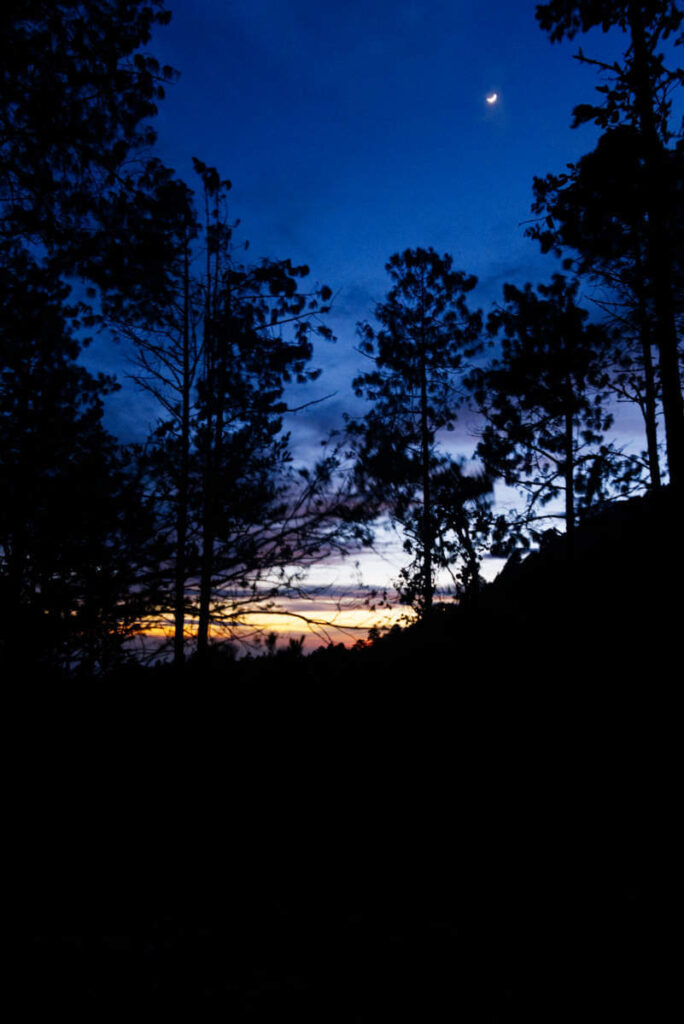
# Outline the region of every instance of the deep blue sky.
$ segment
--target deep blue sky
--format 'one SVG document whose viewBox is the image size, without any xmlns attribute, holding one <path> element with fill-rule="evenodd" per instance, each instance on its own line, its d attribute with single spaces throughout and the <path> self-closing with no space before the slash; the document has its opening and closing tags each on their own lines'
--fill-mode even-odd
<svg viewBox="0 0 684 1024">
<path fill-rule="evenodd" d="M 572 105 L 592 97 L 596 74 L 571 59 L 576 45 L 552 45 L 536 25 L 533 2 L 494 0 L 486 5 L 468 0 L 334 0 L 323 5 L 312 0 L 170 0 L 172 25 L 157 32 L 149 49 L 181 73 L 178 83 L 170 87 L 157 120 L 160 156 L 188 182 L 194 180 L 191 158 L 196 155 L 233 181 L 232 209 L 253 256 L 288 257 L 311 268 L 311 280 L 328 283 L 336 294 L 332 325 L 339 339 L 335 347 L 321 346 L 315 356 L 324 370 L 316 393 L 339 392 L 309 420 L 312 432 L 337 424 L 350 404 L 349 382 L 360 365 L 354 349 L 356 321 L 369 317 L 389 286 L 383 266 L 391 254 L 408 247 L 429 246 L 452 255 L 455 265 L 480 279 L 471 304 L 487 309 L 500 295 L 503 281 L 547 280 L 554 267 L 525 236 L 521 223 L 530 217 L 532 176 L 558 170 L 593 146 L 593 129 L 569 130 Z M 146 404 L 125 399 L 117 403 L 118 428 L 127 433 L 135 431 Z M 115 369 L 121 355 L 96 351 Z M 484 97 L 496 90 L 500 102 L 488 108 Z M 599 33 L 594 43 L 605 53 L 607 40 Z"/>
<path fill-rule="evenodd" d="M 158 31 L 148 49 L 180 72 L 179 82 L 170 87 L 156 123 L 161 157 L 191 184 L 193 155 L 233 181 L 232 210 L 254 257 L 286 258 L 311 266 L 311 280 L 328 283 L 336 294 L 332 322 L 338 343 L 316 347 L 316 362 L 325 372 L 309 392 L 312 399 L 336 390 L 335 398 L 299 416 L 292 430 L 303 454 L 331 427 L 340 425 L 343 411 L 357 411 L 349 385 L 361 362 L 355 347 L 355 322 L 369 317 L 389 286 L 383 266 L 392 253 L 417 245 L 451 253 L 456 266 L 480 279 L 471 303 L 486 310 L 500 295 L 503 282 L 547 281 L 556 265 L 524 236 L 523 222 L 530 218 L 533 176 L 559 170 L 592 148 L 597 134 L 592 127 L 570 130 L 572 106 L 594 99 L 597 74 L 571 58 L 581 41 L 586 53 L 606 59 L 620 55 L 625 40 L 595 32 L 573 43 L 552 45 L 534 19 L 535 3 L 524 0 L 343 0 L 169 0 L 172 25 Z M 134 434 L 153 413 L 145 400 L 127 391 L 112 406 L 114 424 L 124 436 Z M 91 357 L 117 370 L 123 353 L 98 342 Z M 459 426 L 463 450 L 472 449 L 474 421 L 466 415 Z M 500 102 L 489 108 L 484 96 L 496 90 Z"/>
</svg>

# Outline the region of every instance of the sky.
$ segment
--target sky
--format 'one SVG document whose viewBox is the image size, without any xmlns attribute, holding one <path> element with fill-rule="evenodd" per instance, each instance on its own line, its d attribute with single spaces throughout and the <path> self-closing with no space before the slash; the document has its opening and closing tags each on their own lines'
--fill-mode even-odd
<svg viewBox="0 0 684 1024">
<path fill-rule="evenodd" d="M 193 184 L 192 157 L 198 157 L 233 182 L 231 213 L 241 221 L 238 238 L 248 240 L 250 257 L 288 258 L 311 267 L 310 281 L 329 284 L 335 295 L 331 324 L 338 338 L 336 345 L 318 345 L 315 362 L 323 369 L 316 396 L 338 392 L 298 428 L 301 435 L 338 425 L 352 401 L 350 382 L 361 366 L 356 346 L 355 323 L 369 318 L 389 287 L 384 265 L 393 253 L 420 246 L 451 254 L 455 267 L 479 278 L 471 304 L 486 310 L 501 294 L 502 283 L 547 280 L 555 267 L 524 234 L 524 222 L 531 218 L 532 176 L 559 170 L 591 148 L 596 134 L 591 127 L 570 131 L 571 107 L 591 97 L 596 75 L 572 59 L 575 44 L 552 45 L 536 25 L 533 3 L 495 0 L 487 5 L 461 0 L 348 0 L 321 5 L 311 0 L 169 0 L 172 24 L 157 31 L 148 49 L 180 72 L 178 82 L 169 87 L 155 122 L 158 154 L 186 181 Z M 137 432 L 145 409 L 123 397 L 118 408 L 119 432 Z M 110 358 L 116 370 L 121 352 L 103 346 L 97 358 Z M 484 98 L 495 91 L 499 98 L 491 107 Z"/>
<path fill-rule="evenodd" d="M 314 458 L 321 438 L 342 423 L 342 414 L 365 411 L 351 393 L 351 380 L 362 368 L 356 340 L 356 322 L 370 318 L 390 286 L 384 265 L 393 253 L 420 246 L 451 254 L 455 267 L 479 278 L 470 305 L 487 311 L 500 296 L 503 283 L 547 282 L 558 265 L 523 234 L 531 215 L 533 177 L 560 171 L 593 147 L 598 133 L 592 126 L 570 129 L 572 107 L 595 99 L 596 72 L 572 59 L 580 41 L 586 53 L 610 59 L 620 55 L 623 39 L 594 32 L 572 43 L 552 44 L 535 23 L 535 2 L 502 0 L 343 0 L 168 0 L 173 21 L 155 34 L 148 50 L 181 73 L 159 108 L 157 153 L 187 182 L 193 183 L 192 157 L 198 157 L 232 181 L 231 215 L 240 219 L 239 237 L 250 241 L 249 256 L 283 258 L 311 267 L 311 281 L 329 284 L 335 296 L 329 323 L 338 338 L 334 344 L 317 342 L 313 363 L 324 371 L 306 393 L 309 400 L 335 392 L 332 398 L 300 414 L 290 425 L 299 459 Z M 126 387 L 109 409 L 114 427 L 123 438 L 137 435 L 155 416 L 149 402 Z M 397 539 L 384 534 L 377 556 L 365 556 L 366 582 L 385 586 L 404 563 Z M 101 339 L 88 357 L 122 376 L 125 353 Z M 455 436 L 459 450 L 469 455 L 476 441 L 477 421 L 462 415 Z M 330 580 L 344 586 L 336 568 Z M 494 92 L 499 98 L 493 105 L 485 101 Z"/>
</svg>

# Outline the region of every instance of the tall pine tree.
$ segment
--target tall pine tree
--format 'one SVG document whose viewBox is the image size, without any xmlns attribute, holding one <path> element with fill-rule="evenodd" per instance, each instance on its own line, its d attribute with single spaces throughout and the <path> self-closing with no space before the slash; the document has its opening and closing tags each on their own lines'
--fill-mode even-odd
<svg viewBox="0 0 684 1024">
<path fill-rule="evenodd" d="M 499 339 L 500 353 L 488 367 L 474 371 L 469 380 L 478 405 L 487 422 L 477 451 L 491 472 L 526 495 L 525 523 L 533 528 L 549 515 L 541 510 L 555 499 L 562 498 L 568 553 L 572 558 L 575 528 L 579 512 L 594 505 L 616 488 L 619 493 L 627 492 L 644 467 L 622 458 L 620 452 L 604 443 L 603 436 L 613 420 L 603 407 L 601 389 L 603 370 L 600 356 L 606 344 L 603 328 L 588 322 L 588 312 L 576 304 L 577 284 L 556 273 L 550 285 L 520 289 L 510 284 L 504 286 L 504 304 L 489 315 L 488 330 Z"/>
<path fill-rule="evenodd" d="M 668 145 L 672 137 L 669 121 L 672 89 L 684 83 L 682 68 L 667 69 L 661 48 L 664 40 L 673 37 L 680 43 L 684 12 L 675 0 L 653 0 L 645 5 L 637 0 L 612 0 L 600 3 L 595 0 L 553 0 L 537 7 L 537 20 L 554 42 L 600 27 L 604 32 L 617 27 L 626 35 L 628 44 L 621 62 L 606 63 L 586 57 L 580 49 L 578 59 L 597 67 L 609 80 L 598 88 L 603 100 L 598 104 L 580 104 L 574 110 L 574 125 L 593 121 L 605 130 L 622 124 L 633 130 L 642 185 L 639 190 L 641 227 L 644 240 L 644 280 L 653 316 L 653 337 L 658 351 L 670 484 L 684 490 L 684 409 L 679 368 L 675 270 L 679 258 L 670 225 L 678 219 L 672 198 L 681 193 L 681 182 L 672 190 L 672 162 Z"/>
<path fill-rule="evenodd" d="M 480 345 L 481 313 L 468 309 L 467 298 L 477 279 L 453 268 L 451 256 L 419 248 L 393 255 L 385 266 L 393 284 L 384 301 L 375 307 L 376 327 L 369 323 L 359 325 L 362 353 L 372 360 L 376 368 L 354 379 L 355 392 L 372 404 L 363 419 L 347 422 L 347 432 L 357 456 L 356 475 L 359 487 L 374 497 L 378 511 L 384 511 L 403 531 L 407 553 L 413 556 L 411 564 L 402 574 L 400 590 L 422 616 L 429 615 L 433 605 L 436 569 L 447 566 L 456 554 L 453 531 L 450 545 L 439 508 L 452 507 L 458 493 L 472 501 L 490 488 L 484 480 L 479 495 L 457 484 L 463 474 L 460 462 L 438 446 L 438 431 L 452 431 L 462 397 L 459 379 Z"/>
</svg>

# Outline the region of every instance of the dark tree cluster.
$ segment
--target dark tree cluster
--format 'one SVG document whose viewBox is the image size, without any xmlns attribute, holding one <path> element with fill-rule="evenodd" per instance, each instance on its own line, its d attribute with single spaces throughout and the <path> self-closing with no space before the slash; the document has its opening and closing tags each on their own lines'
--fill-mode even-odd
<svg viewBox="0 0 684 1024">
<path fill-rule="evenodd" d="M 480 350 L 481 314 L 468 309 L 466 295 L 475 287 L 476 279 L 453 269 L 450 255 L 439 256 L 434 250 L 415 249 L 393 256 L 386 266 L 393 283 L 385 302 L 376 307 L 377 330 L 369 322 L 359 325 L 360 351 L 374 362 L 374 369 L 357 377 L 353 383 L 356 394 L 374 404 L 363 420 L 347 422 L 347 433 L 357 454 L 355 476 L 362 491 L 375 496 L 376 505 L 403 529 L 405 551 L 414 558 L 402 574 L 400 588 L 403 597 L 423 616 L 431 612 L 435 590 L 435 569 L 455 565 L 460 555 L 469 592 L 476 586 L 478 575 L 477 548 L 482 517 L 486 517 L 491 483 L 485 474 L 467 477 L 459 460 L 437 447 L 437 431 L 452 431 L 464 395 L 458 384 L 468 361 Z"/>
<path fill-rule="evenodd" d="M 302 288 L 309 269 L 285 259 L 246 263 L 235 246 L 225 203 L 230 183 L 197 159 L 198 195 L 153 155 L 152 115 L 175 73 L 144 51 L 154 27 L 170 20 L 160 0 L 44 3 L 18 0 L 3 7 L 0 182 L 2 208 L 1 391 L 3 508 L 0 520 L 0 580 L 3 659 L 64 676 L 107 672 L 124 657 L 141 626 L 173 620 L 174 662 L 182 666 L 190 633 L 200 657 L 206 655 L 212 628 L 231 627 L 244 609 L 268 608 L 281 592 L 297 590 L 303 568 L 327 554 L 367 540 L 368 531 L 353 495 L 335 476 L 336 455 L 330 454 L 308 470 L 295 471 L 285 425 L 287 384 L 314 381 L 312 336 L 333 337 L 323 320 L 331 294 L 327 287 Z M 119 385 L 105 375 L 91 375 L 78 361 L 90 331 L 106 329 L 133 342 L 137 385 L 153 394 L 161 410 L 159 423 L 145 445 L 123 446 L 102 426 L 104 400 Z"/>
<path fill-rule="evenodd" d="M 679 707 L 682 466 L 680 351 L 682 316 L 682 151 L 667 129 L 669 88 L 683 79 L 658 57 L 658 40 L 680 31 L 683 16 L 672 1 L 555 0 L 538 8 L 539 23 L 556 40 L 596 26 L 625 30 L 629 48 L 599 106 L 577 110 L 603 128 L 598 146 L 567 174 L 535 181 L 536 239 L 565 259 L 565 269 L 542 284 L 508 285 L 486 318 L 470 303 L 476 280 L 430 247 L 411 248 L 388 259 L 389 292 L 358 330 L 365 367 L 352 384 L 367 413 L 347 420 L 319 463 L 299 469 L 288 432 L 291 385 L 314 382 L 313 341 L 332 337 L 325 321 L 332 294 L 289 259 L 249 260 L 228 207 L 230 183 L 199 159 L 188 184 L 153 156 L 150 119 L 172 73 L 144 52 L 153 28 L 169 20 L 160 0 L 5 0 L 0 17 L 0 666 L 21 672 L 27 710 L 11 708 L 15 769 L 10 872 L 20 920 L 13 937 L 21 1002 L 39 1020 L 60 1011 L 89 1021 L 135 1013 L 244 1021 L 573 1022 L 580 1020 L 668 1021 L 680 996 L 681 857 L 674 859 Z M 368 542 L 379 519 L 401 530 L 408 560 L 397 586 L 419 621 L 352 648 L 328 646 L 304 658 L 301 643 L 237 661 L 233 647 L 216 642 L 254 610 L 300 590 L 307 567 Z M 117 382 L 78 361 L 94 330 L 131 346 L 134 384 L 157 404 L 159 419 L 144 444 L 124 445 L 103 427 L 103 409 Z M 610 443 L 611 404 L 617 394 L 643 410 L 646 452 L 637 456 Z M 482 434 L 472 463 L 455 455 L 448 441 L 466 408 L 481 415 Z M 150 623 L 171 625 L 171 644 L 148 666 L 131 642 Z M 492 487 L 501 480 L 520 491 L 525 503 L 512 519 L 496 512 Z M 480 586 L 481 558 L 513 549 L 514 554 L 492 587 Z M 586 281 L 604 288 L 600 318 L 579 302 Z M 441 608 L 439 572 L 449 571 L 458 601 Z M 552 516 L 564 523 L 563 537 L 543 528 Z M 34 685 L 81 678 L 98 686 Z"/>
<path fill-rule="evenodd" d="M 575 125 L 593 120 L 602 132 L 595 149 L 563 173 L 535 179 L 532 236 L 564 263 L 547 284 L 504 285 L 503 299 L 486 317 L 468 304 L 477 280 L 431 248 L 411 248 L 388 259 L 389 292 L 359 329 L 359 352 L 370 365 L 351 382 L 356 395 L 368 403 L 366 415 L 346 419 L 339 443 L 308 469 L 297 468 L 288 429 L 290 385 L 314 382 L 313 339 L 333 340 L 325 321 L 333 294 L 327 286 L 307 285 L 309 269 L 284 259 L 249 260 L 228 206 L 231 182 L 197 158 L 193 183 L 183 182 L 154 155 L 153 115 L 175 73 L 145 51 L 153 30 L 171 17 L 160 0 L 12 0 L 1 13 L 0 118 L 0 395 L 2 507 L 0 511 L 0 629 L 5 663 L 30 661 L 48 675 L 104 674 L 132 656 L 131 638 L 154 626 L 170 629 L 173 662 L 180 671 L 191 652 L 205 666 L 214 640 L 229 638 L 256 611 L 272 610 L 282 596 L 300 594 L 308 567 L 371 542 L 374 522 L 387 521 L 400 531 L 408 561 L 396 584 L 400 595 L 426 621 L 441 602 L 440 574 L 451 574 L 452 592 L 467 607 L 478 602 L 482 558 L 543 540 L 546 520 L 563 520 L 565 559 L 575 558 L 575 534 L 584 516 L 609 501 L 663 485 L 665 465 L 672 490 L 681 492 L 684 480 L 680 339 L 684 306 L 682 144 L 671 126 L 672 92 L 683 72 L 667 68 L 658 47 L 669 37 L 681 41 L 682 13 L 673 2 L 551 2 L 537 7 L 538 22 L 554 41 L 599 27 L 621 30 L 628 41 L 624 59 L 609 66 L 579 53 L 602 73 L 599 103 L 575 108 Z M 94 330 L 125 341 L 133 353 L 133 381 L 156 402 L 160 418 L 144 444 L 123 445 L 103 428 L 104 403 L 118 383 L 87 371 L 78 359 Z M 620 449 L 609 437 L 614 399 L 636 401 L 644 417 L 643 454 Z M 448 437 L 465 406 L 484 423 L 473 463 L 454 453 Z M 494 485 L 498 479 L 520 491 L 525 503 L 511 518 L 495 512 Z M 578 301 L 585 284 L 601 290 L 593 317 Z"/>
<path fill-rule="evenodd" d="M 549 521 L 563 519 L 566 556 L 572 561 L 575 529 L 582 516 L 611 500 L 662 487 L 664 452 L 670 486 L 679 493 L 684 485 L 684 424 L 681 381 L 683 288 L 682 267 L 682 141 L 671 125 L 672 91 L 684 81 L 681 68 L 669 69 L 658 47 L 671 36 L 681 43 L 682 12 L 674 2 L 599 4 L 561 1 L 537 7 L 537 20 L 554 42 L 598 26 L 623 30 L 628 43 L 623 61 L 608 65 L 579 53 L 578 60 L 597 67 L 602 76 L 599 105 L 581 104 L 574 110 L 574 127 L 592 120 L 603 130 L 596 148 L 562 174 L 534 179 L 534 220 L 527 233 L 563 261 L 564 274 L 554 273 L 549 284 L 503 287 L 503 301 L 487 317 L 487 333 L 496 353 L 489 363 L 477 358 L 482 341 L 478 314 L 466 313 L 465 294 L 476 282 L 452 271 L 450 257 L 419 249 L 394 256 L 386 266 L 395 285 L 375 311 L 379 329 L 360 324 L 361 352 L 375 360 L 376 369 L 354 381 L 355 390 L 374 404 L 363 420 L 347 425 L 358 460 L 356 472 L 362 486 L 382 493 L 379 505 L 402 530 L 412 562 L 402 574 L 400 590 L 422 616 L 432 607 L 435 569 L 450 569 L 460 557 L 460 599 L 476 592 L 481 553 L 507 554 L 518 545 L 542 540 Z M 469 475 L 437 445 L 439 431 L 450 430 L 465 393 L 486 422 L 476 452 L 482 468 Z M 609 440 L 615 400 L 636 403 L 643 417 L 645 450 L 637 454 Z M 491 488 L 497 478 L 520 491 L 524 506 L 507 516 L 493 514 Z M 582 285 L 601 289 L 592 296 L 600 317 L 577 304 Z M 665 446 L 659 442 L 658 418 L 663 417 Z M 562 513 L 550 510 L 562 501 Z M 454 533 L 454 509 L 460 526 Z"/>
<path fill-rule="evenodd" d="M 672 91 L 684 83 L 682 68 L 667 68 L 660 46 L 671 37 L 681 45 L 684 14 L 675 0 L 655 0 L 645 5 L 634 0 L 605 3 L 556 1 L 537 7 L 537 20 L 554 42 L 597 28 L 620 28 L 628 42 L 622 61 L 609 64 L 587 57 L 580 48 L 577 60 L 597 68 L 602 77 L 599 104 L 580 104 L 575 108 L 573 127 L 592 121 L 603 130 L 595 150 L 562 174 L 535 180 L 535 212 L 542 217 L 530 233 L 541 241 L 542 249 L 574 254 L 567 261 L 579 271 L 606 285 L 615 327 L 613 387 L 639 404 L 645 419 L 651 485 L 660 486 L 656 428 L 657 399 L 662 407 L 670 483 L 680 490 L 684 485 L 684 419 L 679 355 L 682 312 L 682 208 L 683 154 L 681 132 L 671 126 Z"/>
<path fill-rule="evenodd" d="M 103 401 L 116 383 L 102 375 L 92 376 L 77 361 L 93 322 L 92 309 L 71 298 L 66 273 L 94 277 L 97 263 L 122 245 L 125 225 L 111 214 L 126 196 L 134 206 L 144 177 L 144 150 L 155 138 L 148 122 L 173 72 L 142 52 L 155 25 L 169 21 L 159 0 L 147 3 L 14 0 L 3 6 L 0 58 L 0 258 L 2 262 L 0 388 L 2 523 L 0 538 L 1 643 L 3 663 L 33 664 L 56 673 L 104 671 L 119 655 L 123 641 L 145 609 L 141 600 L 150 554 L 150 511 L 131 451 L 124 450 L 102 425 Z"/>
<path fill-rule="evenodd" d="M 312 337 L 333 338 L 323 319 L 332 293 L 325 285 L 306 290 L 301 283 L 310 271 L 287 260 L 265 260 L 251 264 L 244 263 L 226 207 L 231 182 L 220 179 L 216 170 L 195 159 L 195 169 L 200 178 L 202 218 L 190 200 L 183 216 L 175 257 L 168 266 L 172 291 L 164 306 L 141 305 L 138 309 L 113 302 L 110 326 L 134 344 L 136 384 L 153 395 L 165 413 L 150 438 L 142 462 L 157 500 L 158 526 L 169 548 L 158 578 L 163 595 L 160 612 L 174 609 L 174 662 L 181 666 L 192 619 L 196 622 L 196 646 L 199 659 L 206 658 L 212 627 L 230 630 L 246 612 L 268 609 L 279 593 L 296 592 L 301 575 L 313 562 L 367 538 L 366 513 L 348 486 L 335 480 L 336 456 L 332 453 L 306 470 L 294 471 L 289 435 L 284 431 L 286 385 L 316 380 L 320 371 L 310 368 Z M 203 244 L 192 246 L 199 234 Z"/>
</svg>

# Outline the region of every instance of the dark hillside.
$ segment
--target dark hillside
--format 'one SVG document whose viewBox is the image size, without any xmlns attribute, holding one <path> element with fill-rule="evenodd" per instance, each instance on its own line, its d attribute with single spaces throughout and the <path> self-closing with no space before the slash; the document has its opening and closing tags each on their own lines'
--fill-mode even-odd
<svg viewBox="0 0 684 1024">
<path fill-rule="evenodd" d="M 668 630 L 682 618 L 681 571 L 684 566 L 681 533 L 684 509 L 672 491 L 666 488 L 661 492 L 614 503 L 582 521 L 575 538 L 575 557 L 571 566 L 566 565 L 564 536 L 552 536 L 540 551 L 531 554 L 517 565 L 509 564 L 489 591 L 487 603 L 490 607 L 505 609 L 524 623 L 538 618 L 547 623 L 554 618 L 553 605 L 566 616 L 573 627 L 585 626 L 588 632 L 587 641 L 599 640 L 605 627 L 605 640 L 610 641 L 610 629 L 620 623 L 623 630 L 630 621 L 640 631 L 645 649 L 649 647 L 646 624 L 657 631 L 651 639 L 667 643 Z"/>
<path fill-rule="evenodd" d="M 681 525 L 684 520 L 681 504 L 666 487 L 659 495 L 646 495 L 610 505 L 584 520 L 576 530 L 574 562 L 567 564 L 564 535 L 548 531 L 539 550 L 510 560 L 498 578 L 481 593 L 476 607 L 436 606 L 429 620 L 403 630 L 397 628 L 370 646 L 347 650 L 341 645 L 322 648 L 304 657 L 295 644 L 274 656 L 235 660 L 231 651 L 216 649 L 209 663 L 188 665 L 187 680 L 203 688 L 207 683 L 236 686 L 241 694 L 256 684 L 274 687 L 339 684 L 365 703 L 383 699 L 388 687 L 413 690 L 417 681 L 424 685 L 429 678 L 449 700 L 492 689 L 505 701 L 513 680 L 553 691 L 565 675 L 573 675 L 575 685 L 590 684 L 597 696 L 615 684 L 622 690 L 641 673 L 654 681 L 675 683 L 683 603 L 681 589 L 684 567 Z M 171 665 L 117 675 L 115 681 L 170 684 L 175 677 Z"/>
<path fill-rule="evenodd" d="M 577 564 L 569 581 L 557 545 L 509 570 L 485 595 L 479 610 L 435 616 L 434 625 L 393 636 L 364 651 L 332 650 L 307 659 L 288 656 L 223 667 L 225 686 L 200 680 L 181 688 L 165 673 L 143 673 L 93 688 L 34 691 L 11 722 L 19 738 L 15 787 L 20 813 L 16 890 L 20 899 L 23 1004 L 39 1015 L 59 1008 L 80 1019 L 169 1012 L 239 1021 L 483 1021 L 670 1020 L 678 997 L 675 935 L 683 911 L 675 866 L 681 852 L 674 838 L 680 780 L 675 620 L 678 511 L 666 495 L 661 505 L 645 499 L 611 509 L 579 531 Z"/>
</svg>

